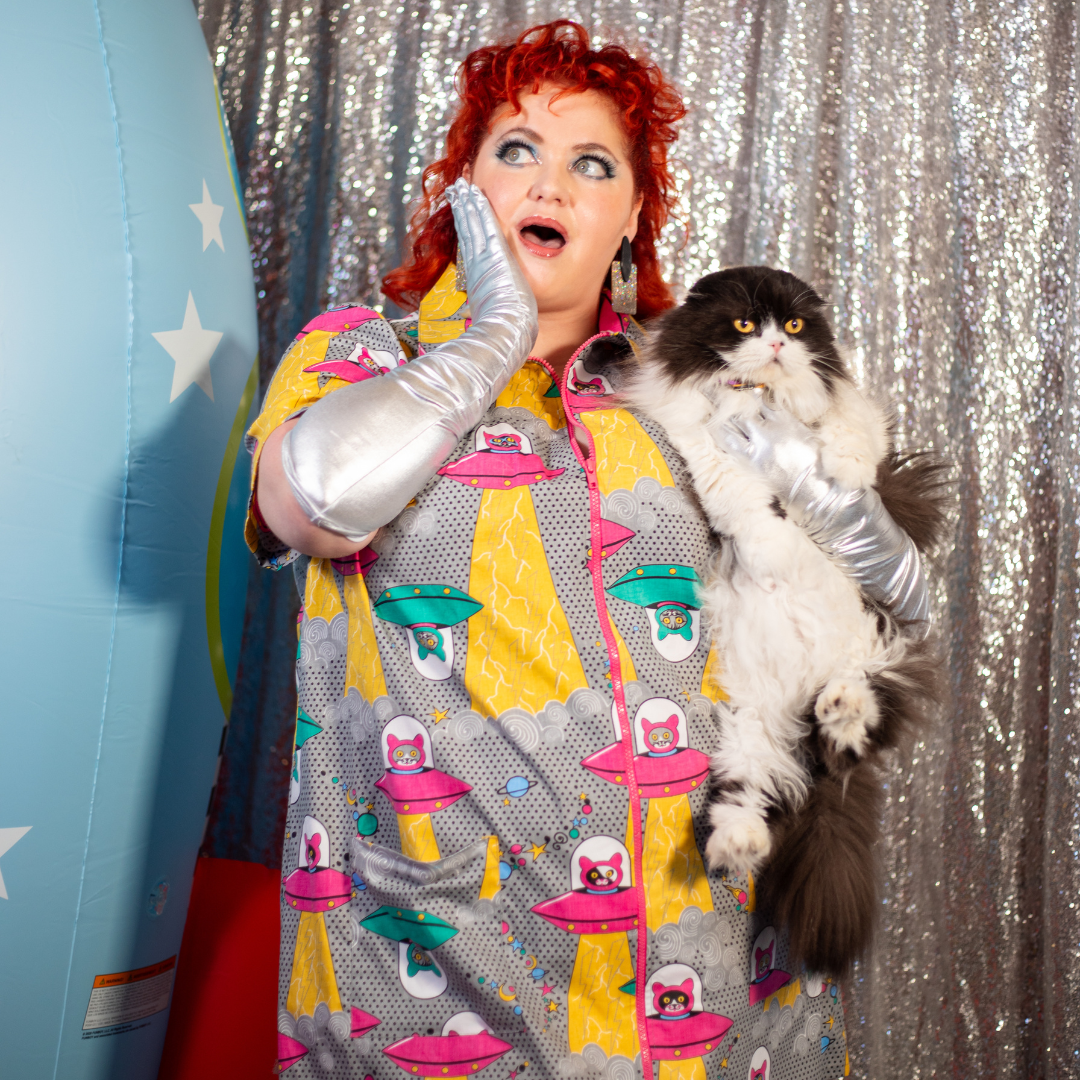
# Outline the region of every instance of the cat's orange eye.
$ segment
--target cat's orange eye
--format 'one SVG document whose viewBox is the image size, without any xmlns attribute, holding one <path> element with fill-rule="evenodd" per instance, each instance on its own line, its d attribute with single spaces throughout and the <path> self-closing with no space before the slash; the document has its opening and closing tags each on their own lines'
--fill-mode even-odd
<svg viewBox="0 0 1080 1080">
<path fill-rule="evenodd" d="M 804 324 L 804 320 L 797 318 L 792 318 L 785 323 L 784 328 L 787 333 L 792 334 L 798 334 L 803 328 Z"/>
<path fill-rule="evenodd" d="M 735 327 L 740 333 L 747 334 L 752 333 L 755 329 L 755 323 L 752 321 L 744 319 L 737 319 L 733 321 Z"/>
</svg>

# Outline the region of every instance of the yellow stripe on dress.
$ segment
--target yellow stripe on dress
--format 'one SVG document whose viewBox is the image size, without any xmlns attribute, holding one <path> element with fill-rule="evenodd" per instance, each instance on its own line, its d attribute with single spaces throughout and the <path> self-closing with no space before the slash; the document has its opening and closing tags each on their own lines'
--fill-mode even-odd
<svg viewBox="0 0 1080 1080">
<path fill-rule="evenodd" d="M 485 607 L 468 620 L 468 650 L 464 680 L 472 699 L 471 707 L 483 716 L 496 717 L 513 706 L 537 714 L 553 699 L 564 703 L 573 691 L 588 685 L 570 630 L 552 581 L 529 488 L 524 486 L 505 491 L 484 490 L 475 529 L 468 593 Z"/>
<path fill-rule="evenodd" d="M 633 415 L 624 409 L 583 412 L 580 416 L 582 422 L 592 434 L 596 448 L 596 476 L 601 491 L 605 496 L 618 489 L 633 490 L 636 482 L 643 477 L 653 477 L 664 487 L 674 487 L 674 481 L 660 450 Z"/>
</svg>

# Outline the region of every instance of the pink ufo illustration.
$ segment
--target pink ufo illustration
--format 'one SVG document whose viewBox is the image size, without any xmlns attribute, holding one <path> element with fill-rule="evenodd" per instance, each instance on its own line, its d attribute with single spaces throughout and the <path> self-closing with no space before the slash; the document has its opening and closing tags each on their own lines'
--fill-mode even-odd
<svg viewBox="0 0 1080 1080">
<path fill-rule="evenodd" d="M 559 928 L 575 934 L 619 933 L 634 929 L 638 923 L 639 908 L 636 890 L 632 887 L 630 855 L 625 847 L 617 838 L 597 834 L 577 846 L 571 856 L 571 888 L 569 892 L 537 904 L 531 910 Z"/>
<path fill-rule="evenodd" d="M 284 884 L 284 897 L 287 905 L 298 911 L 323 912 L 337 908 L 348 902 L 352 896 L 352 882 L 350 876 L 329 867 L 329 845 L 325 829 L 317 819 L 307 816 L 304 821 L 297 869 L 290 874 Z"/>
<path fill-rule="evenodd" d="M 539 455 L 533 453 L 530 438 L 509 424 L 501 424 L 477 428 L 474 439 L 474 451 L 439 469 L 438 473 L 468 486 L 500 490 L 528 485 L 555 478 L 563 473 L 565 469 L 548 469 Z"/>
<path fill-rule="evenodd" d="M 349 305 L 345 305 L 327 310 L 306 324 L 297 336 L 298 340 L 313 331 L 322 331 L 330 333 L 339 333 L 346 330 L 354 329 L 363 323 L 373 319 L 379 319 L 380 315 L 371 309 Z"/>
<path fill-rule="evenodd" d="M 600 522 L 601 560 L 609 557 L 614 554 L 636 535 L 635 531 L 628 528 L 610 519 L 601 518 Z M 587 559 L 586 566 L 591 568 L 593 564 L 593 549 L 591 545 L 587 552 Z"/>
<path fill-rule="evenodd" d="M 602 376 L 587 372 L 580 357 L 567 371 L 566 380 L 567 393 L 577 398 L 597 398 L 609 395 L 613 392 L 611 385 Z"/>
<path fill-rule="evenodd" d="M 351 1023 L 350 1038 L 361 1038 L 381 1023 L 380 1019 L 354 1006 L 350 1009 L 350 1019 Z"/>
<path fill-rule="evenodd" d="M 379 557 L 379 553 L 369 546 L 342 559 L 331 559 L 331 566 L 345 577 L 359 574 L 365 577 Z"/>
<path fill-rule="evenodd" d="M 283 1073 L 309 1052 L 309 1048 L 297 1040 L 280 1032 L 277 1034 L 278 1044 L 278 1071 Z"/>
<path fill-rule="evenodd" d="M 750 969 L 749 1004 L 752 1006 L 768 997 L 789 982 L 792 975 L 775 967 L 777 934 L 774 927 L 768 925 L 760 933 L 754 943 L 750 956 Z"/>
<path fill-rule="evenodd" d="M 384 1048 L 382 1052 L 409 1075 L 425 1078 L 430 1077 L 472 1075 L 484 1069 L 512 1049 L 512 1045 L 496 1037 L 487 1023 L 474 1012 L 461 1012 L 447 1020 L 440 1036 L 423 1036 L 416 1034 L 400 1040 Z"/>
<path fill-rule="evenodd" d="M 634 768 L 640 794 L 646 798 L 661 798 L 681 795 L 697 789 L 707 778 L 709 766 L 708 756 L 690 747 L 688 740 L 688 723 L 684 710 L 669 698 L 653 697 L 645 700 L 636 709 L 632 723 L 635 749 Z M 618 716 L 613 707 L 616 742 L 586 757 L 580 763 L 602 779 L 624 786 L 628 783 L 626 758 L 620 736 Z"/>
<path fill-rule="evenodd" d="M 388 722 L 381 734 L 383 758 L 386 772 L 374 783 L 391 801 L 397 814 L 420 814 L 437 812 L 451 805 L 472 789 L 471 785 L 434 768 L 430 736 L 422 723 L 413 717 L 402 714 Z"/>
<path fill-rule="evenodd" d="M 701 1009 L 702 987 L 698 973 L 687 965 L 675 963 L 664 966 L 648 978 L 645 997 L 646 1007 L 646 1031 L 654 1060 L 667 1061 L 700 1058 L 718 1048 L 723 1037 L 733 1023 L 730 1018 Z"/>
</svg>

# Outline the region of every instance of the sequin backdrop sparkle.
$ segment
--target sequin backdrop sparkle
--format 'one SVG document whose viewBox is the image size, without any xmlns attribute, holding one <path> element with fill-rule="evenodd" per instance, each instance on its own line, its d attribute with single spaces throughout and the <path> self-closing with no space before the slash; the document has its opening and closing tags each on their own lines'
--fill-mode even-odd
<svg viewBox="0 0 1080 1080">
<path fill-rule="evenodd" d="M 847 995 L 853 1074 L 864 1078 L 1080 1076 L 1080 945 L 1077 784 L 1077 319 L 1077 15 L 1073 5 L 1005 0 L 643 0 L 486 3 L 419 0 L 412 5 L 201 0 L 199 11 L 217 69 L 246 192 L 258 285 L 264 386 L 289 338 L 324 305 L 353 300 L 378 304 L 378 281 L 399 259 L 420 169 L 438 155 L 452 103 L 454 66 L 471 48 L 536 22 L 565 15 L 652 54 L 681 88 L 691 109 L 678 144 L 678 172 L 690 239 L 672 226 L 662 249 L 673 280 L 685 284 L 728 263 L 769 262 L 808 277 L 828 296 L 859 373 L 898 401 L 902 443 L 935 446 L 956 460 L 960 493 L 952 539 L 935 572 L 937 620 L 949 653 L 954 701 L 934 733 L 892 766 L 888 779 L 881 930 Z M 238 702 L 209 850 L 276 863 L 292 720 L 290 659 L 296 645 L 290 582 L 253 573 Z"/>
</svg>

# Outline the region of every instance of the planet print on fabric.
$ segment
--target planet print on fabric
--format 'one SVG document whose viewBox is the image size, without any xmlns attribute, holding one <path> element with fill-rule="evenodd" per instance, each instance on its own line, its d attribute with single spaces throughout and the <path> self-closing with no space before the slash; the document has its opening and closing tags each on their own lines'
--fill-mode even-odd
<svg viewBox="0 0 1080 1080">
<path fill-rule="evenodd" d="M 693 654 L 700 639 L 700 603 L 697 590 L 701 580 L 696 571 L 690 566 L 666 564 L 643 564 L 628 571 L 607 589 L 611 595 L 649 610 L 650 634 L 654 647 L 661 656 L 674 663 L 682 662 Z"/>
<path fill-rule="evenodd" d="M 454 650 L 451 627 L 468 619 L 482 609 L 483 605 L 464 592 L 449 585 L 433 584 L 403 585 L 386 590 L 372 603 L 374 613 L 381 619 L 406 628 L 410 657 L 415 668 L 423 677 L 433 681 L 442 681 L 450 678 L 453 672 Z"/>
<path fill-rule="evenodd" d="M 647 980 L 646 1005 L 646 1028 L 654 1059 L 658 1061 L 687 1061 L 702 1057 L 719 1048 L 723 1037 L 733 1024 L 731 1019 L 702 1009 L 702 985 L 700 977 L 694 969 L 685 964 L 673 963 L 658 969 Z"/>
<path fill-rule="evenodd" d="M 677 796 L 697 789 L 707 779 L 709 764 L 707 755 L 689 747 L 687 717 L 680 705 L 669 698 L 652 697 L 642 702 L 634 713 L 633 726 L 635 751 L 634 768 L 638 787 L 644 798 L 660 798 Z M 628 782 L 625 754 L 619 732 L 620 728 L 617 710 L 613 703 L 612 712 L 617 741 L 580 761 L 583 766 L 607 781 L 625 786 Z"/>
<path fill-rule="evenodd" d="M 751 950 L 749 964 L 749 1004 L 752 1006 L 768 997 L 790 981 L 792 975 L 775 967 L 777 937 L 775 928 L 767 925 L 758 935 Z"/>
<path fill-rule="evenodd" d="M 539 781 L 531 780 L 523 776 L 513 776 L 507 780 L 505 784 L 495 793 L 517 799 L 521 798 L 530 791 Z"/>
<path fill-rule="evenodd" d="M 474 437 L 474 451 L 439 469 L 438 473 L 467 486 L 503 490 L 532 484 L 561 476 L 565 469 L 547 469 L 541 457 L 533 452 L 531 439 L 509 424 L 501 423 L 496 425 L 478 427 Z"/>
<path fill-rule="evenodd" d="M 425 1036 L 414 1034 L 385 1047 L 381 1052 L 410 1076 L 471 1076 L 477 1074 L 513 1048 L 511 1044 L 495 1037 L 489 1024 L 475 1012 L 462 1012 L 451 1017 L 445 1022 L 440 1036 Z"/>
<path fill-rule="evenodd" d="M 624 844 L 614 837 L 596 834 L 575 847 L 570 859 L 570 891 L 535 905 L 531 910 L 554 925 L 571 933 L 582 934 L 618 933 L 633 929 L 637 921 L 638 908 L 635 890 L 631 887 L 630 856 Z"/>
</svg>

